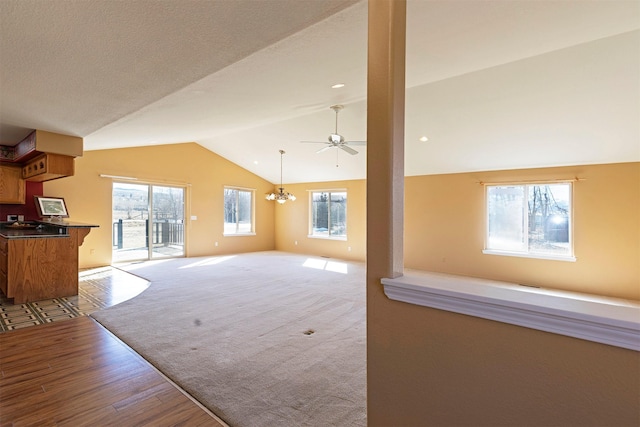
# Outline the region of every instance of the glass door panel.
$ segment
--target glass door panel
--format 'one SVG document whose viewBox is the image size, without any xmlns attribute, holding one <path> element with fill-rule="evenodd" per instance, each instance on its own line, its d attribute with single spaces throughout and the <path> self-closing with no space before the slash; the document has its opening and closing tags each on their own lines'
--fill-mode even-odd
<svg viewBox="0 0 640 427">
<path fill-rule="evenodd" d="M 119 262 L 144 259 L 148 259 L 149 254 L 148 235 L 149 205 L 149 185 L 121 183 L 114 182 L 112 196 L 113 251 L 112 262 Z"/>
<path fill-rule="evenodd" d="M 184 188 L 114 182 L 112 196 L 113 242 L 112 259 L 113 263 L 131 261 L 184 256 Z"/>
<path fill-rule="evenodd" d="M 175 187 L 152 186 L 152 216 L 151 233 L 150 238 L 152 242 L 151 258 L 175 257 L 184 256 L 184 189 Z"/>
</svg>

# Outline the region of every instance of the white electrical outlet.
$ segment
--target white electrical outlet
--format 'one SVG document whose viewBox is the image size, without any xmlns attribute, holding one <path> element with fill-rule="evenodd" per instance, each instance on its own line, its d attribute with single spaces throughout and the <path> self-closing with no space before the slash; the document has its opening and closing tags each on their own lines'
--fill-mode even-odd
<svg viewBox="0 0 640 427">
<path fill-rule="evenodd" d="M 217 247 L 218 247 L 218 243 L 216 240 L 215 245 Z"/>
</svg>

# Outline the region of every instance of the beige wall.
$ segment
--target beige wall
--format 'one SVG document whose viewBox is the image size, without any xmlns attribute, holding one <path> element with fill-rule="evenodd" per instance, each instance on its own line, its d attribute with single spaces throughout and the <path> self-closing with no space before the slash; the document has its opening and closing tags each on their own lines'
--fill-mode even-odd
<svg viewBox="0 0 640 427">
<path fill-rule="evenodd" d="M 185 186 L 187 195 L 186 206 L 187 229 L 186 236 L 186 256 L 195 256 L 268 250 L 273 250 L 275 246 L 274 233 L 274 203 L 266 201 L 262 195 L 271 191 L 274 185 L 194 143 L 84 152 L 84 157 L 77 158 L 75 176 L 44 183 L 44 195 L 64 197 L 70 214 L 70 220 L 99 225 L 99 229 L 93 229 L 80 248 L 80 267 L 107 265 L 111 264 L 111 213 L 112 179 L 100 178 L 100 174 L 134 177 L 145 183 Z M 223 237 L 223 187 L 226 185 L 256 189 L 256 236 Z M 192 215 L 197 216 L 197 220 L 189 220 Z"/>
<path fill-rule="evenodd" d="M 626 426 L 640 426 L 638 399 L 640 387 L 640 356 L 639 352 L 516 326 L 389 300 L 379 287 L 369 301 L 367 310 L 372 310 L 368 325 L 368 417 L 370 426 Z"/>
<path fill-rule="evenodd" d="M 295 195 L 297 199 L 275 207 L 275 219 L 276 249 L 283 251 L 324 256 L 343 259 L 364 261 L 366 250 L 366 189 L 364 180 L 353 180 L 349 181 L 341 181 L 314 183 L 292 184 L 285 185 L 285 190 Z M 339 240 L 312 238 L 308 237 L 310 220 L 309 215 L 310 208 L 309 191 L 314 190 L 337 190 L 347 189 L 347 241 Z"/>
<path fill-rule="evenodd" d="M 405 217 L 404 258 L 406 267 L 573 291 L 640 300 L 640 162 L 614 164 L 406 177 L 405 182 Z M 510 181 L 570 179 L 580 178 L 574 185 L 574 251 L 577 262 L 556 261 L 483 254 L 485 230 L 484 188 L 479 182 L 506 182 Z M 286 190 L 296 195 L 297 201 L 276 206 L 276 250 L 364 261 L 366 254 L 365 242 L 366 234 L 366 189 L 364 180 L 286 185 Z M 348 192 L 348 242 L 308 238 L 309 210 L 308 190 L 346 188 Z"/>
<path fill-rule="evenodd" d="M 405 267 L 506 281 L 530 285 L 640 300 L 640 162 L 615 164 L 520 170 L 408 177 L 405 182 Z M 483 254 L 485 229 L 484 187 L 478 182 L 502 182 L 532 180 L 572 179 L 576 177 L 580 179 L 574 186 L 574 251 L 577 262 L 554 261 Z"/>
<path fill-rule="evenodd" d="M 394 301 L 386 297 L 380 284 L 373 281 L 367 288 L 367 356 L 368 424 L 373 426 L 640 426 L 640 413 L 637 400 L 640 387 L 640 352 L 507 324 Z M 612 296 L 637 299 L 640 285 L 640 163 L 411 177 L 405 179 L 405 265 L 409 267 L 519 282 Z M 479 182 L 567 179 L 581 178 L 575 185 L 574 198 L 575 262 L 548 261 L 483 255 L 484 223 L 484 188 Z"/>
<path fill-rule="evenodd" d="M 640 163 L 615 164 L 407 177 L 405 181 L 405 267 L 499 280 L 538 286 L 640 300 Z M 65 197 L 72 220 L 101 225 L 90 233 L 80 250 L 81 267 L 108 265 L 111 261 L 111 179 L 98 177 L 100 173 L 136 177 L 145 182 L 185 185 L 187 189 L 187 218 L 196 214 L 197 221 L 187 220 L 187 255 L 194 256 L 276 249 L 284 251 L 364 261 L 366 256 L 366 186 L 364 180 L 287 184 L 286 190 L 296 195 L 297 200 L 283 205 L 264 200 L 262 195 L 273 190 L 273 185 L 194 143 L 86 152 L 84 156 L 76 159 L 76 176 L 44 183 L 44 195 Z M 482 253 L 484 242 L 484 187 L 478 182 L 500 182 L 532 180 L 570 179 L 580 178 L 574 185 L 574 225 L 576 262 L 569 262 L 487 255 Z M 346 189 L 348 193 L 348 237 L 346 241 L 309 238 L 309 190 Z M 256 237 L 223 237 L 222 232 L 222 189 L 225 184 L 256 189 Z"/>
</svg>

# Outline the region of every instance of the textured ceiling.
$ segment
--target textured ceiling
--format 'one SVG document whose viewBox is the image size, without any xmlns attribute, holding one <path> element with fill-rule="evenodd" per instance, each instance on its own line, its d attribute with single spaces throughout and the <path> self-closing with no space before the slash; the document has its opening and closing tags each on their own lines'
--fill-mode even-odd
<svg viewBox="0 0 640 427">
<path fill-rule="evenodd" d="M 2 125 L 0 137 L 3 143 L 14 136 L 3 126 L 45 128 L 84 137 L 232 64 L 352 4 L 354 0 L 304 1 L 297 0 L 235 1 L 78 0 L 56 1 L 26 0 L 1 0 L 0 5 L 1 42 Z"/>
<path fill-rule="evenodd" d="M 322 145 L 300 144 L 300 140 L 325 140 L 335 125 L 330 105 L 340 103 L 347 107 L 340 113 L 339 132 L 352 141 L 366 139 L 366 69 L 367 3 L 363 1 L 275 0 L 128 1 L 94 0 L 74 1 L 0 0 L 0 143 L 12 145 L 34 128 L 84 137 L 86 150 L 185 142 L 195 142 L 273 182 L 279 181 L 279 149 L 286 149 L 284 182 L 301 182 L 364 178 L 367 147 L 354 147 L 361 153 L 353 157 L 337 149 L 315 154 Z M 555 165 L 639 160 L 638 91 L 640 3 L 636 1 L 579 1 L 409 0 L 407 22 L 407 174 L 423 174 Z M 533 144 L 555 155 L 531 155 L 525 148 Z M 431 139 L 425 145 L 414 142 L 424 133 Z M 345 83 L 345 88 L 331 90 L 332 83 Z M 514 109 L 513 97 L 521 100 Z"/>
</svg>

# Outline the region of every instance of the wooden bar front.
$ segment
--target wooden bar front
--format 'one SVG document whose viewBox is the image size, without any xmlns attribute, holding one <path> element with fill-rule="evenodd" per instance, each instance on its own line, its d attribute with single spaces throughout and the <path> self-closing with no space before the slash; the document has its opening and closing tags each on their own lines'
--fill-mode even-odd
<svg viewBox="0 0 640 427">
<path fill-rule="evenodd" d="M 13 299 L 14 304 L 77 295 L 79 282 L 78 269 L 78 248 L 83 242 L 84 238 L 89 232 L 91 228 L 67 228 L 68 237 L 53 237 L 10 239 L 3 239 L 2 246 L 6 247 L 6 266 L 0 274 L 0 287 L 6 296 Z"/>
</svg>

